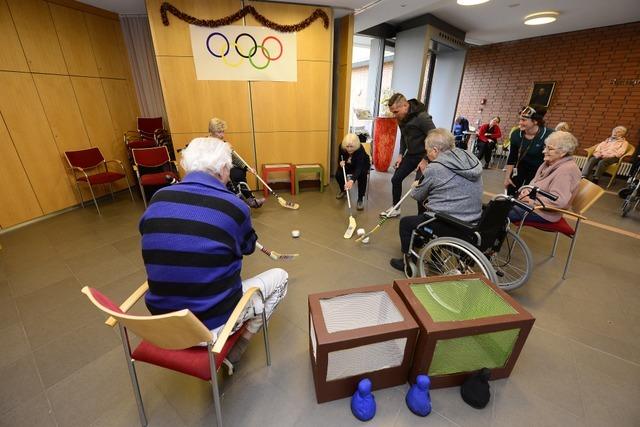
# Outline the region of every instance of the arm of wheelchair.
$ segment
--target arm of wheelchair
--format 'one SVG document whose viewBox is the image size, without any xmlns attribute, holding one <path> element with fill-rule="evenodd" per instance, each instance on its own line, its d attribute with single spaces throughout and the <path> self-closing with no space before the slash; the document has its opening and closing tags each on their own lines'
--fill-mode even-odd
<svg viewBox="0 0 640 427">
<path fill-rule="evenodd" d="M 574 212 L 562 209 L 551 207 L 547 207 L 537 206 L 533 209 L 536 210 L 542 210 L 552 212 L 558 212 L 564 214 L 562 215 L 567 215 L 576 219 L 584 220 L 588 219 L 585 216 L 578 214 Z"/>
<path fill-rule="evenodd" d="M 145 281 L 139 288 L 135 291 L 120 305 L 120 309 L 125 313 L 148 291 L 148 282 Z M 112 327 L 117 324 L 117 320 L 113 317 L 109 317 L 105 322 L 105 324 Z"/>
<path fill-rule="evenodd" d="M 442 221 L 447 223 L 450 225 L 472 232 L 476 231 L 475 225 L 469 223 L 458 219 L 450 215 L 443 213 L 435 213 L 435 218 Z"/>
<path fill-rule="evenodd" d="M 243 295 L 240 301 L 238 302 L 222 330 L 220 332 L 212 349 L 213 353 L 219 354 L 222 350 L 235 325 L 242 314 L 247 305 L 251 300 L 252 296 L 257 292 L 262 297 L 259 287 L 250 287 Z"/>
</svg>

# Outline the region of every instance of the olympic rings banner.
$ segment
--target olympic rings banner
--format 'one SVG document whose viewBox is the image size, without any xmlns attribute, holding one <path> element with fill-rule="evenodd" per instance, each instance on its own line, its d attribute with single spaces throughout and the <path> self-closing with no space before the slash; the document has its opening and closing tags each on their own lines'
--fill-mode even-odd
<svg viewBox="0 0 640 427">
<path fill-rule="evenodd" d="M 280 33 L 265 27 L 231 25 L 212 28 L 190 25 L 192 48 L 196 71 L 197 80 L 241 80 L 264 81 L 297 81 L 297 41 L 295 33 Z"/>
</svg>

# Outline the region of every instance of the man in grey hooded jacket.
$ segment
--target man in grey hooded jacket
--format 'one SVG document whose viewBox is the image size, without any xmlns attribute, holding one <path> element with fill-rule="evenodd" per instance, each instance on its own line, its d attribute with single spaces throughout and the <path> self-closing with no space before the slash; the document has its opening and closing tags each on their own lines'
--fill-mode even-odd
<svg viewBox="0 0 640 427">
<path fill-rule="evenodd" d="M 447 129 L 438 128 L 429 132 L 425 142 L 426 151 L 429 163 L 422 171 L 424 176 L 421 182 L 414 187 L 411 196 L 419 203 L 424 203 L 427 211 L 420 215 L 402 217 L 400 222 L 399 229 L 403 257 L 393 259 L 389 262 L 393 267 L 401 271 L 405 271 L 405 259 L 410 250 L 409 246 L 412 232 L 417 225 L 431 218 L 434 212 L 444 213 L 466 222 L 474 222 L 479 220 L 482 212 L 482 194 L 483 190 L 482 175 L 482 166 L 476 157 L 471 155 L 466 151 L 455 147 L 455 138 Z M 440 237 L 457 234 L 457 229 L 435 219 L 427 225 L 432 230 L 432 234 Z"/>
</svg>

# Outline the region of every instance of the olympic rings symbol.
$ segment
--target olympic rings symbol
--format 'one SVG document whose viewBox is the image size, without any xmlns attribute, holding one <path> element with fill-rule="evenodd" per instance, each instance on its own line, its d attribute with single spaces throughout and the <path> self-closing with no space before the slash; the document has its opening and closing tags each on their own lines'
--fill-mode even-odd
<svg viewBox="0 0 640 427">
<path fill-rule="evenodd" d="M 255 69 L 262 70 L 268 67 L 271 61 L 276 61 L 282 57 L 284 49 L 281 41 L 274 36 L 266 36 L 259 45 L 256 40 L 251 34 L 245 33 L 239 33 L 236 37 L 232 44 L 225 35 L 219 32 L 213 32 L 207 37 L 206 44 L 206 48 L 211 55 L 222 60 L 227 66 L 234 68 L 239 66 L 242 62 L 243 58 L 248 60 Z M 279 49 L 278 55 L 272 56 L 266 45 L 268 41 L 274 41 L 269 45 L 277 44 Z M 240 58 L 237 62 L 230 62 L 228 59 L 232 45 L 235 51 Z M 255 62 L 254 59 L 259 50 L 266 61 L 261 65 Z M 251 47 L 244 52 L 241 51 L 247 42 L 240 43 L 241 38 L 248 38 Z M 221 39 L 212 49 L 212 41 L 217 38 Z"/>
</svg>

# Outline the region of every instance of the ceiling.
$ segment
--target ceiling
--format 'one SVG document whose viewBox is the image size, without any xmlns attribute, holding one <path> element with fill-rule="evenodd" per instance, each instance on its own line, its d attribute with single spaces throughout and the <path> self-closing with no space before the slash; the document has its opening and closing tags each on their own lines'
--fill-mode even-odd
<svg viewBox="0 0 640 427">
<path fill-rule="evenodd" d="M 466 32 L 466 42 L 481 45 L 573 31 L 632 22 L 640 21 L 640 0 L 492 0 L 485 4 L 468 7 L 460 6 L 453 0 L 283 0 L 279 2 L 329 6 L 335 8 L 336 16 L 342 16 L 352 10 L 356 10 L 355 31 L 359 32 L 382 23 L 399 24 L 409 19 L 428 13 Z M 125 15 L 146 13 L 144 0 L 81 0 L 82 2 Z M 558 20 L 551 24 L 532 27 L 523 25 L 523 18 L 529 13 L 552 10 L 560 13 Z"/>
</svg>

